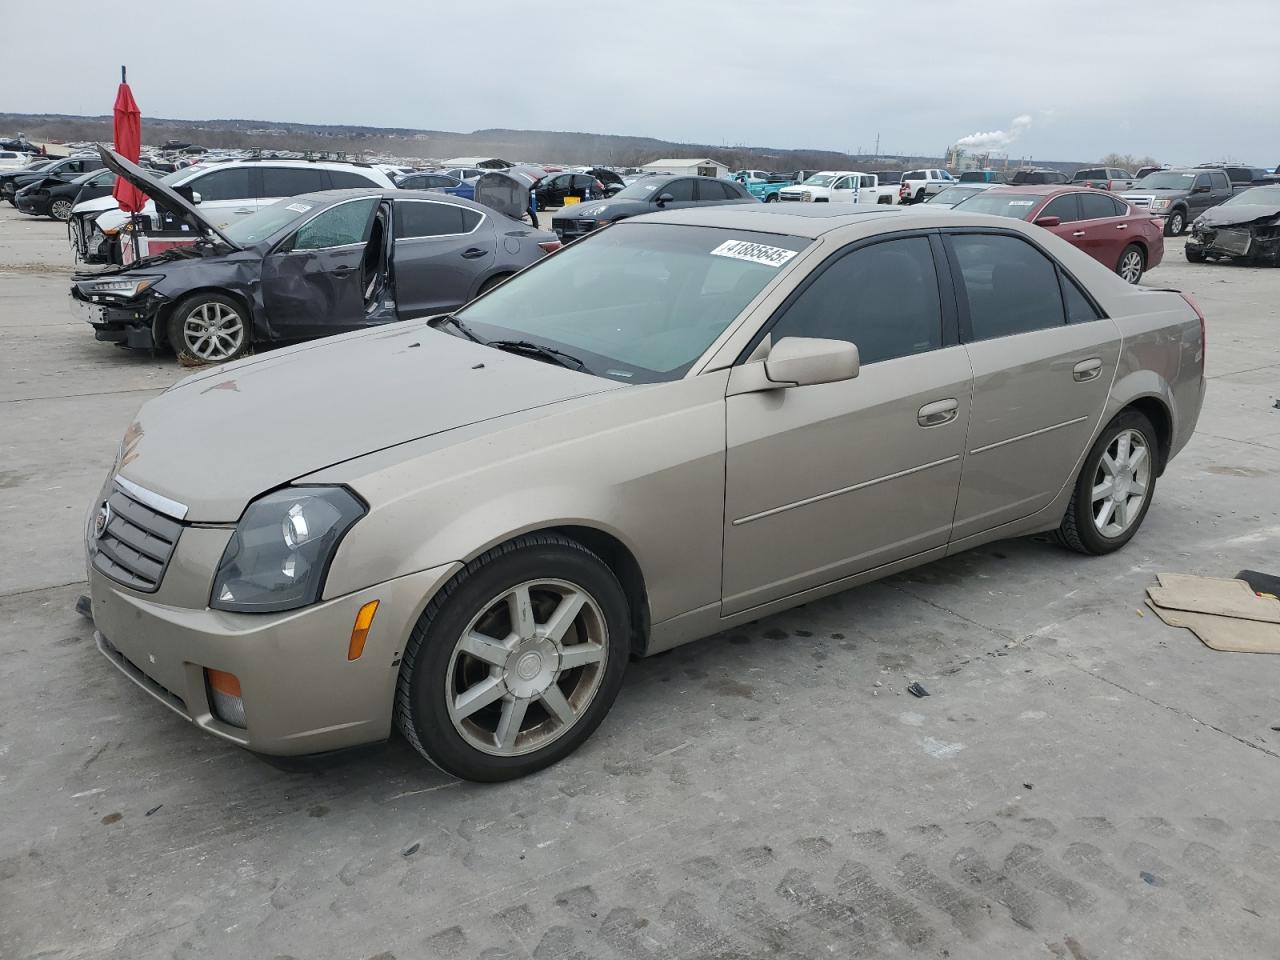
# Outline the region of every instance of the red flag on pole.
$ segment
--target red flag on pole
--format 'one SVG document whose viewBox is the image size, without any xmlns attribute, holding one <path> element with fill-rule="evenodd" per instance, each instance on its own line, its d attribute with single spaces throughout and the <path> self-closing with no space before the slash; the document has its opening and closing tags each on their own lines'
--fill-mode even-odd
<svg viewBox="0 0 1280 960">
<path fill-rule="evenodd" d="M 116 152 L 130 161 L 138 162 L 140 154 L 141 124 L 140 111 L 125 78 L 124 67 L 113 111 L 113 129 Z M 127 182 L 117 176 L 112 196 L 118 201 L 120 209 L 130 214 L 141 210 L 147 199 L 146 195 Z"/>
</svg>

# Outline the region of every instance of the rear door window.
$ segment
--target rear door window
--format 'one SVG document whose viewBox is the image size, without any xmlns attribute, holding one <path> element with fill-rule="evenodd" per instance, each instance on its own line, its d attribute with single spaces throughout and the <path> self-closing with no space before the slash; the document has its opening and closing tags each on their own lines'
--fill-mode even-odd
<svg viewBox="0 0 1280 960">
<path fill-rule="evenodd" d="M 1127 207 L 1112 197 L 1102 194 L 1080 194 L 1079 198 L 1081 206 L 1081 220 L 1093 220 L 1120 216 L 1127 212 Z"/>
<path fill-rule="evenodd" d="M 323 171 L 312 168 L 302 168 L 262 167 L 262 196 L 266 198 L 280 198 L 321 191 L 327 188 Z"/>
<path fill-rule="evenodd" d="M 1210 175 L 1214 188 L 1221 190 L 1230 189 L 1231 185 L 1230 181 L 1227 177 L 1226 173 L 1221 171 L 1213 171 Z"/>
<path fill-rule="evenodd" d="M 407 239 L 465 234 L 471 232 L 479 223 L 483 216 L 476 211 L 454 204 L 425 201 L 396 201 L 395 239 Z"/>
<path fill-rule="evenodd" d="M 1065 313 L 1056 266 L 1032 244 L 1018 237 L 1005 234 L 949 234 L 946 239 L 959 272 L 960 292 L 963 298 L 962 323 L 967 312 L 967 340 L 981 341 L 1063 326 Z"/>
</svg>

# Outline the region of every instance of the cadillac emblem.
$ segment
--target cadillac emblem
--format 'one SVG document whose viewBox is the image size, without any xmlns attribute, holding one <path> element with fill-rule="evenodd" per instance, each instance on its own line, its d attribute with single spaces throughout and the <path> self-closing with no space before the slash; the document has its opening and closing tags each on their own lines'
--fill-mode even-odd
<svg viewBox="0 0 1280 960">
<path fill-rule="evenodd" d="M 93 533 L 95 539 L 101 539 L 105 533 L 112 518 L 112 511 L 109 503 L 104 502 L 98 511 L 94 521 Z"/>
</svg>

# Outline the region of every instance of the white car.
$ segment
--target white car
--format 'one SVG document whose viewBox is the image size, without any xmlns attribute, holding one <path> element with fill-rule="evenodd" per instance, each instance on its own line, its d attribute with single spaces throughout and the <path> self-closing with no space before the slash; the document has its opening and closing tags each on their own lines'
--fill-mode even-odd
<svg viewBox="0 0 1280 960">
<path fill-rule="evenodd" d="M 387 174 L 371 166 L 346 162 L 269 159 L 240 159 L 197 164 L 164 176 L 162 181 L 198 204 L 205 219 L 220 229 L 283 198 L 333 189 L 381 187 L 394 190 L 395 184 Z M 69 221 L 70 241 L 78 258 L 89 263 L 115 262 L 108 238 L 113 237 L 129 219 L 112 196 L 108 196 L 76 204 Z M 147 218 L 156 218 L 155 204 L 149 201 L 140 213 Z"/>
<path fill-rule="evenodd" d="M 903 176 L 899 194 L 901 202 L 905 204 L 919 203 L 957 182 L 955 178 L 945 170 L 937 169 L 927 169 L 905 172 Z"/>
<path fill-rule="evenodd" d="M 879 186 L 878 175 L 854 171 L 822 171 L 812 175 L 802 183 L 785 187 L 778 192 L 779 202 L 835 202 L 869 204 L 894 204 L 898 188 L 891 185 Z"/>
<path fill-rule="evenodd" d="M 0 169 L 20 169 L 26 167 L 32 159 L 33 155 L 25 152 L 9 150 L 0 150 Z"/>
</svg>

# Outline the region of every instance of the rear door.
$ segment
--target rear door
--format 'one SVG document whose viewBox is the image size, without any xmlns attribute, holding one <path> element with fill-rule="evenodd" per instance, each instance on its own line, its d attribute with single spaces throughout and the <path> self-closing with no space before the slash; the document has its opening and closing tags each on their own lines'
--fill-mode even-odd
<svg viewBox="0 0 1280 960">
<path fill-rule="evenodd" d="M 275 339 L 304 339 L 361 327 L 364 318 L 363 261 L 371 226 L 381 198 L 374 196 L 342 201 L 304 222 L 292 235 L 263 260 L 262 289 L 268 323 Z"/>
<path fill-rule="evenodd" d="M 727 399 L 726 509 L 724 530 L 723 613 L 735 613 L 944 545 L 951 529 L 969 411 L 971 376 L 966 350 L 956 342 L 951 290 L 939 282 L 935 261 L 936 238 L 923 231 L 874 238 L 834 253 L 786 302 L 763 333 L 774 344 L 789 336 L 845 339 L 858 345 L 863 365 L 853 380 L 758 393 L 734 394 L 732 378 Z"/>
<path fill-rule="evenodd" d="M 1102 414 L 1118 361 L 1121 337 L 1115 323 L 1096 312 L 1074 281 L 1040 248 L 1022 236 L 994 229 L 957 228 L 943 231 L 958 299 L 960 331 L 974 374 L 973 401 L 953 533 L 953 541 L 1026 517 L 1047 506 L 1071 479 Z"/>
<path fill-rule="evenodd" d="M 841 176 L 833 183 L 830 189 L 830 202 L 857 203 L 859 199 L 858 177 L 854 176 Z"/>
<path fill-rule="evenodd" d="M 397 302 L 402 319 L 453 311 L 468 301 L 476 292 L 482 278 L 488 275 L 496 259 L 496 233 L 492 219 L 475 210 L 442 201 L 398 199 L 393 203 L 393 225 L 394 247 L 392 260 Z"/>
</svg>

